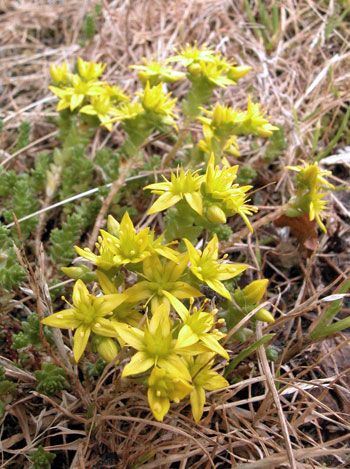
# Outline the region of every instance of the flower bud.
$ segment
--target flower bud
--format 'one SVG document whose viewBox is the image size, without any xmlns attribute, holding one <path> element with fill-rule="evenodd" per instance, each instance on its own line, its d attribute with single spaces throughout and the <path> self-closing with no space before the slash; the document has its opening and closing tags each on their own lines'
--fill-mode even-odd
<svg viewBox="0 0 350 469">
<path fill-rule="evenodd" d="M 198 64 L 191 64 L 188 68 L 189 71 L 191 75 L 199 75 L 201 71 L 201 66 Z"/>
<path fill-rule="evenodd" d="M 231 67 L 228 73 L 228 77 L 233 80 L 236 81 L 241 78 L 245 76 L 251 69 L 251 67 L 249 66 L 238 66 L 236 67 Z"/>
<path fill-rule="evenodd" d="M 99 354 L 104 361 L 109 362 L 113 361 L 119 353 L 118 348 L 116 342 L 112 338 L 106 337 L 98 337 L 98 340 L 95 340 L 95 343 L 96 349 Z"/>
<path fill-rule="evenodd" d="M 119 235 L 120 225 L 119 223 L 113 216 L 109 215 L 107 221 L 107 231 L 111 234 L 115 236 L 117 236 Z"/>
<path fill-rule="evenodd" d="M 272 323 L 274 322 L 274 319 L 271 313 L 264 308 L 262 308 L 254 315 L 254 319 L 265 322 Z"/>
<path fill-rule="evenodd" d="M 86 282 L 95 281 L 97 278 L 96 273 L 92 271 L 91 270 L 90 268 L 84 265 L 80 265 L 76 266 L 68 267 L 63 267 L 61 268 L 62 272 L 69 277 L 77 280 L 80 279 Z"/>
<path fill-rule="evenodd" d="M 245 296 L 246 302 L 249 304 L 256 304 L 260 302 L 264 295 L 265 294 L 268 282 L 268 279 L 262 279 L 254 281 L 243 289 L 243 292 Z"/>
<path fill-rule="evenodd" d="M 207 209 L 206 214 L 207 217 L 211 222 L 216 223 L 226 223 L 226 216 L 223 210 L 219 207 L 215 205 L 213 205 Z"/>
</svg>

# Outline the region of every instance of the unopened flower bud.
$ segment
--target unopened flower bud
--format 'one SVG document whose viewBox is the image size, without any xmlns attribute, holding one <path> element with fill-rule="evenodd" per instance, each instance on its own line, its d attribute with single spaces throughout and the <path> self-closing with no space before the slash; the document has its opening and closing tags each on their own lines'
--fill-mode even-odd
<svg viewBox="0 0 350 469">
<path fill-rule="evenodd" d="M 91 271 L 92 270 L 88 267 L 84 265 L 77 265 L 79 266 L 66 267 L 62 267 L 61 269 L 64 273 L 66 275 L 69 277 L 77 280 L 80 279 L 86 282 L 88 282 L 93 281 L 97 279 L 96 274 L 95 272 Z"/>
<path fill-rule="evenodd" d="M 261 308 L 254 316 L 255 319 L 261 321 L 271 323 L 275 322 L 274 321 L 274 319 L 271 313 L 264 308 Z"/>
<path fill-rule="evenodd" d="M 223 210 L 219 207 L 215 205 L 213 205 L 207 209 L 206 214 L 207 217 L 211 222 L 216 223 L 226 223 L 226 216 Z"/>
<path fill-rule="evenodd" d="M 245 76 L 251 69 L 251 67 L 249 66 L 239 66 L 235 67 L 231 67 L 231 68 L 228 73 L 228 77 L 233 80 L 236 81 L 241 78 Z"/>
<path fill-rule="evenodd" d="M 263 297 L 266 291 L 267 286 L 268 282 L 268 279 L 262 279 L 254 281 L 243 289 L 243 292 L 245 296 L 246 302 L 249 304 L 257 304 Z"/>
<path fill-rule="evenodd" d="M 188 68 L 189 71 L 191 75 L 196 75 L 200 74 L 201 70 L 201 66 L 198 64 L 191 64 Z"/>
<path fill-rule="evenodd" d="M 113 361 L 119 353 L 118 348 L 116 342 L 112 338 L 106 337 L 101 337 L 100 340 L 96 341 L 96 349 L 97 351 L 104 361 L 109 362 Z"/>
</svg>

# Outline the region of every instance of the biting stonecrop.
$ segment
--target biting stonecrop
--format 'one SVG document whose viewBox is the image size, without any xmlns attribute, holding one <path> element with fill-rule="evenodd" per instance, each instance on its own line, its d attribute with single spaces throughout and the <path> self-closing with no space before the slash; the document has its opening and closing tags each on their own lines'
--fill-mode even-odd
<svg viewBox="0 0 350 469">
<path fill-rule="evenodd" d="M 100 292 L 91 294 L 82 280 L 77 279 L 73 291 L 73 304 L 68 308 L 45 318 L 42 323 L 49 326 L 74 330 L 73 354 L 76 362 L 80 360 L 85 350 L 98 353 L 106 362 L 116 361 L 121 348 L 129 347 L 135 352 L 121 374 L 123 378 L 140 375 L 148 389 L 148 399 L 153 416 L 161 422 L 168 411 L 172 401 L 177 403 L 189 395 L 195 421 L 199 422 L 203 413 L 205 400 L 205 390 L 218 390 L 230 385 L 217 371 L 212 370 L 216 355 L 229 360 L 228 352 L 219 342 L 226 336 L 221 330 L 224 320 L 216 318 L 218 311 L 207 299 L 201 300 L 203 295 L 199 287 L 204 283 L 230 303 L 232 297 L 222 281 L 234 278 L 247 269 L 248 265 L 227 262 L 226 255 L 219 260 L 217 235 L 213 237 L 202 251 L 195 248 L 188 240 L 184 240 L 187 251 L 183 252 L 163 244 L 147 229 L 136 230 L 127 212 L 120 223 L 109 215 L 107 231 L 101 230 L 102 234 L 97 245 L 100 254 L 96 255 L 89 251 L 76 247 L 77 253 L 96 265 Z M 138 278 L 132 286 L 126 286 L 126 267 Z M 261 299 L 262 295 L 260 291 L 255 293 L 256 301 Z"/>
<path fill-rule="evenodd" d="M 143 189 L 149 189 L 155 194 L 160 196 L 153 204 L 149 210 L 149 214 L 159 212 L 167 209 L 183 200 L 190 206 L 192 210 L 202 217 L 204 221 L 210 222 L 215 224 L 226 223 L 227 218 L 237 214 L 241 216 L 247 225 L 250 231 L 253 231 L 250 223 L 248 217 L 257 211 L 257 208 L 248 204 L 249 200 L 246 194 L 253 186 L 242 186 L 234 183 L 239 165 L 231 166 L 224 157 L 221 167 L 214 162 L 215 158 L 212 152 L 207 166 L 205 174 L 201 175 L 196 171 L 187 170 L 186 172 L 181 168 L 171 174 L 170 181 L 163 176 L 164 182 L 150 184 Z"/>
<path fill-rule="evenodd" d="M 325 179 L 325 176 L 331 176 L 331 171 L 321 169 L 317 162 L 313 163 L 303 162 L 303 165 L 295 166 L 287 166 L 287 169 L 291 170 L 297 173 L 296 182 L 296 192 L 287 205 L 286 215 L 293 217 L 300 216 L 304 214 L 308 214 L 310 221 L 315 220 L 323 232 L 327 232 L 326 228 L 322 220 L 325 218 L 327 211 L 327 194 L 323 188 L 334 189 L 333 185 Z"/>
<path fill-rule="evenodd" d="M 204 410 L 205 392 L 226 388 L 230 383 L 218 373 L 222 366 L 214 359 L 229 360 L 229 352 L 221 342 L 227 330 L 224 319 L 218 317 L 221 305 L 236 304 L 240 290 L 226 284 L 240 275 L 250 266 L 229 262 L 226 255 L 219 257 L 219 242 L 213 228 L 227 223 L 227 218 L 238 214 L 253 232 L 249 217 L 257 212 L 257 208 L 249 203 L 249 192 L 253 186 L 236 184 L 238 165 L 231 165 L 226 156 L 240 156 L 236 137 L 250 134 L 256 137 L 269 137 L 278 128 L 270 124 L 259 104 L 253 103 L 249 97 L 246 111 L 218 104 L 206 109 L 215 89 L 234 85 L 249 72 L 251 67 L 235 65 L 220 54 L 204 46 L 188 45 L 163 63 L 150 60 L 132 67 L 138 72 L 142 90 L 129 97 L 116 86 L 100 79 L 107 65 L 78 59 L 77 73 L 69 72 L 67 64 L 51 67 L 52 91 L 59 99 L 57 109 L 63 117 L 77 116 L 90 126 L 99 125 L 111 130 L 114 122 L 121 122 L 128 137 L 123 147 L 125 157 L 140 158 L 145 143 L 154 131 L 179 132 L 176 146 L 190 137 L 190 124 L 198 121 L 202 124 L 203 137 L 187 154 L 189 159 L 171 173 L 170 177 L 143 187 L 157 196 L 147 214 L 155 214 L 176 206 L 179 224 L 185 218 L 190 230 L 186 236 L 167 236 L 166 230 L 159 235 L 149 228 L 136 229 L 127 212 L 120 222 L 109 215 L 106 229 L 100 231 L 95 252 L 87 248 L 75 247 L 77 254 L 97 267 L 94 273 L 84 265 L 65 268 L 66 273 L 77 280 L 73 289 L 73 303 L 68 308 L 48 316 L 42 321 L 44 325 L 74 330 L 73 347 L 74 360 L 78 363 L 84 353 L 97 353 L 106 361 L 119 366 L 119 352 L 127 348 L 132 358 L 122 371 L 122 378 L 136 377 L 148 387 L 148 402 L 155 418 L 161 422 L 169 410 L 171 401 L 177 403 L 189 395 L 194 421 L 199 422 Z M 188 79 L 191 85 L 186 99 L 182 100 L 183 126 L 178 125 L 180 110 L 176 99 L 166 89 L 166 84 Z M 250 301 L 248 308 L 241 304 L 239 314 L 247 314 L 261 299 L 267 288 L 253 282 L 244 293 Z M 212 290 L 218 304 L 203 297 L 204 288 Z M 270 322 L 274 318 L 265 310 L 254 318 Z M 88 276 L 97 281 L 91 292 L 85 287 Z M 208 164 L 194 167 L 194 154 Z M 185 72 L 172 69 L 171 62 L 184 67 Z M 191 228 L 198 229 L 199 234 L 194 242 Z"/>
</svg>

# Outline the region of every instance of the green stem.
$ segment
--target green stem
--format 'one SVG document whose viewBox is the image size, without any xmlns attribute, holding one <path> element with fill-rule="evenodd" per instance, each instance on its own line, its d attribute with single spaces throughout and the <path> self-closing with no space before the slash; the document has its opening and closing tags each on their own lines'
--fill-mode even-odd
<svg viewBox="0 0 350 469">
<path fill-rule="evenodd" d="M 270 333 L 262 337 L 262 338 L 255 342 L 253 344 L 243 351 L 232 360 L 228 366 L 225 371 L 224 376 L 227 377 L 230 372 L 243 360 L 252 353 L 260 346 L 266 343 L 273 338 L 275 334 L 274 333 Z"/>
<path fill-rule="evenodd" d="M 350 116 L 350 105 L 349 105 L 340 125 L 338 130 L 336 134 L 325 150 L 317 155 L 315 159 L 315 161 L 319 161 L 325 157 L 327 156 L 337 143 L 341 136 L 344 130 L 345 129 Z"/>
</svg>

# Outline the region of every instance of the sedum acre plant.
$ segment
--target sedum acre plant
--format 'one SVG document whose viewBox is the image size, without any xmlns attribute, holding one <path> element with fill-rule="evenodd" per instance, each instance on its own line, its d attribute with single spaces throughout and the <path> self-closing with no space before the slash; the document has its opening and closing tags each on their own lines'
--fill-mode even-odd
<svg viewBox="0 0 350 469">
<path fill-rule="evenodd" d="M 73 301 L 68 308 L 46 317 L 41 323 L 57 328 L 74 330 L 73 355 L 76 362 L 82 361 L 84 353 L 96 352 L 106 361 L 121 367 L 118 361 L 121 349 L 132 359 L 123 367 L 122 378 L 134 378 L 148 388 L 148 402 L 155 418 L 161 422 L 169 410 L 171 402 L 177 403 L 189 397 L 194 420 L 199 423 L 204 410 L 206 392 L 225 388 L 230 384 L 222 375 L 222 370 L 230 356 L 230 341 L 222 342 L 228 332 L 247 314 L 257 307 L 264 296 L 268 282 L 265 278 L 255 281 L 241 289 L 233 283 L 250 265 L 230 262 L 227 255 L 220 256 L 218 233 L 230 217 L 240 216 L 249 229 L 253 231 L 249 218 L 258 211 L 249 201 L 250 185 L 241 186 L 236 181 L 239 166 L 230 164 L 230 156 L 239 156 L 238 137 L 246 135 L 268 139 L 278 128 L 270 123 L 260 105 L 249 98 L 246 111 L 211 103 L 214 90 L 236 84 L 251 67 L 237 66 L 209 48 L 188 45 L 163 64 L 151 60 L 133 67 L 138 72 L 142 89 L 129 97 L 116 86 L 100 79 L 106 65 L 78 59 L 77 73 L 70 73 L 66 64 L 50 67 L 53 84 L 50 89 L 60 99 L 57 108 L 63 119 L 75 116 L 80 123 L 100 125 L 111 131 L 115 123 L 121 124 L 127 136 L 120 154 L 130 163 L 142 161 L 144 144 L 155 130 L 174 137 L 174 147 L 162 161 L 162 167 L 168 166 L 186 142 L 182 163 L 160 182 L 147 183 L 144 189 L 155 196 L 148 211 L 148 216 L 166 211 L 165 224 L 154 228 L 136 229 L 127 211 L 119 221 L 109 214 L 106 229 L 101 229 L 94 250 L 75 246 L 76 253 L 96 267 L 95 282 L 90 293 L 83 280 L 88 278 L 85 266 L 65 268 L 63 272 L 77 280 L 73 290 Z M 293 167 L 305 184 L 296 196 L 298 206 L 315 218 L 322 228 L 323 194 L 321 188 L 324 174 L 310 165 L 305 168 Z M 191 84 L 188 94 L 182 101 L 182 117 L 177 101 L 167 89 L 167 84 L 186 79 Z M 202 138 L 197 142 L 192 142 L 189 127 L 193 121 L 202 124 Z M 273 322 L 273 316 L 265 309 L 260 309 L 252 319 L 253 327 L 256 320 Z M 233 335 L 232 340 L 244 341 L 248 337 L 246 328 Z M 184 71 L 173 70 L 171 63 L 183 65 Z M 204 292 L 211 292 L 210 299 L 205 298 Z"/>
</svg>

